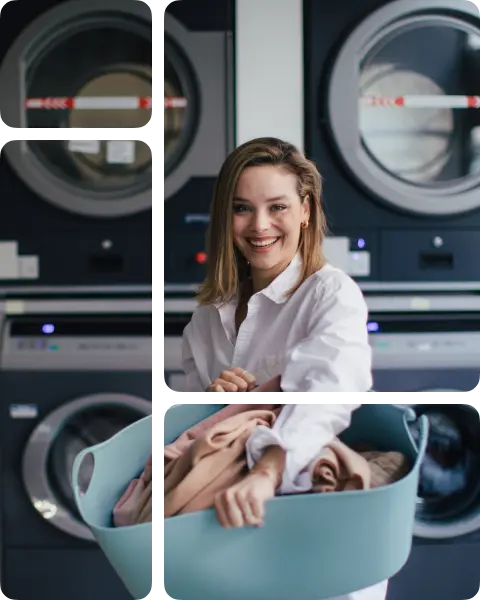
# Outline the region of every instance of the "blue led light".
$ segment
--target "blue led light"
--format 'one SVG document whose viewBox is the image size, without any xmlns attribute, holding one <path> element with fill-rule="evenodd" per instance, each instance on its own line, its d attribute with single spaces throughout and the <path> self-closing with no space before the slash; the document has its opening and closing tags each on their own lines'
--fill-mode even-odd
<svg viewBox="0 0 480 600">
<path fill-rule="evenodd" d="M 52 324 L 44 324 L 42 327 L 42 332 L 47 335 L 50 334 L 54 333 L 55 329 L 54 325 Z"/>
</svg>

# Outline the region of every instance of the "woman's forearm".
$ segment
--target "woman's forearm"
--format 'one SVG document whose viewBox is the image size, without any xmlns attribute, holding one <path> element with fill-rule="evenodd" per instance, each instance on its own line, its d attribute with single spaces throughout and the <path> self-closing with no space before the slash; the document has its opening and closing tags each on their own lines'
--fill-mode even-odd
<svg viewBox="0 0 480 600">
<path fill-rule="evenodd" d="M 269 446 L 262 457 L 251 470 L 252 474 L 256 473 L 265 475 L 272 479 L 275 485 L 275 489 L 279 487 L 282 481 L 286 460 L 286 453 L 284 449 L 279 446 Z"/>
</svg>

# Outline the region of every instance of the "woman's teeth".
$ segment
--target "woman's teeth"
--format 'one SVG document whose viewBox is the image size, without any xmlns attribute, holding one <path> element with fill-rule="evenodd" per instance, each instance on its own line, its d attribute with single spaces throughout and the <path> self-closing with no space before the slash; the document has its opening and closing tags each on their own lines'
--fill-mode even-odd
<svg viewBox="0 0 480 600">
<path fill-rule="evenodd" d="M 270 246 L 277 242 L 279 238 L 276 238 L 272 240 L 262 241 L 263 242 L 257 241 L 249 240 L 250 244 L 255 247 L 262 248 Z"/>
</svg>

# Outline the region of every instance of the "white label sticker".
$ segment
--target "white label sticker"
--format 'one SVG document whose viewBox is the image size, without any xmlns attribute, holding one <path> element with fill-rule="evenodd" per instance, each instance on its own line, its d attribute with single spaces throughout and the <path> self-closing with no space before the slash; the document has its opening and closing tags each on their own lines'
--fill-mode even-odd
<svg viewBox="0 0 480 600">
<path fill-rule="evenodd" d="M 100 151 L 100 141 L 92 140 L 70 140 L 68 143 L 68 147 L 71 152 L 77 152 L 87 154 L 98 154 Z"/>
<path fill-rule="evenodd" d="M 38 409 L 36 405 L 30 405 L 23 404 L 19 405 L 10 405 L 10 417 L 14 419 L 34 419 L 38 417 Z"/>
<path fill-rule="evenodd" d="M 25 311 L 25 305 L 24 301 L 18 300 L 8 300 L 5 304 L 5 314 L 9 315 L 16 314 L 23 314 Z"/>
<path fill-rule="evenodd" d="M 333 237 L 325 237 L 323 248 L 326 260 L 333 266 L 345 272 L 348 270 L 350 259 L 350 240 L 346 237 Z"/>
<path fill-rule="evenodd" d="M 415 310 L 430 310 L 431 306 L 431 302 L 428 298 L 416 297 L 411 299 L 411 308 Z"/>
<path fill-rule="evenodd" d="M 7 242 L 0 242 L 0 279 L 19 279 L 18 251 L 18 243 L 15 241 L 11 241 Z"/>
<path fill-rule="evenodd" d="M 350 252 L 349 257 L 349 265 L 347 270 L 347 274 L 358 277 L 366 277 L 370 276 L 371 270 L 371 257 L 369 252 L 365 251 L 359 252 Z"/>
<path fill-rule="evenodd" d="M 19 279 L 39 279 L 39 257 L 34 255 L 30 256 L 20 256 L 18 260 L 19 264 Z"/>
<path fill-rule="evenodd" d="M 133 164 L 135 161 L 135 141 L 109 141 L 107 144 L 107 162 L 111 164 Z"/>
</svg>

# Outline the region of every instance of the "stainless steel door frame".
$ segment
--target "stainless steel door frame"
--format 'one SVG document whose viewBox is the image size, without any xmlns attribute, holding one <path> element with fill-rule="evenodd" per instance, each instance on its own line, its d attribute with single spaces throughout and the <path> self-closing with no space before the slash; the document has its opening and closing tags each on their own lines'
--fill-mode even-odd
<svg viewBox="0 0 480 600">
<path fill-rule="evenodd" d="M 41 516 L 55 527 L 74 537 L 89 541 L 95 541 L 90 529 L 71 515 L 66 508 L 58 504 L 54 491 L 51 486 L 47 474 L 48 459 L 50 448 L 58 432 L 70 417 L 92 407 L 119 407 L 136 410 L 140 416 L 147 416 L 151 414 L 152 406 L 149 401 L 130 395 L 101 393 L 103 394 L 86 396 L 60 406 L 39 423 L 31 435 L 25 447 L 22 464 L 22 475 L 24 484 L 31 503 Z"/>
<path fill-rule="evenodd" d="M 231 57 L 231 39 L 223 32 L 191 32 L 170 14 L 165 13 L 165 32 L 184 54 L 189 63 L 194 74 L 199 97 L 199 111 L 195 134 L 190 146 L 172 172 L 166 177 L 164 194 L 166 201 L 177 192 L 193 177 L 216 177 L 226 156 L 229 136 L 227 134 L 230 107 L 228 103 L 230 99 L 229 80 L 228 75 L 230 67 L 227 63 Z M 209 151 L 205 152 L 207 146 Z"/>
</svg>

